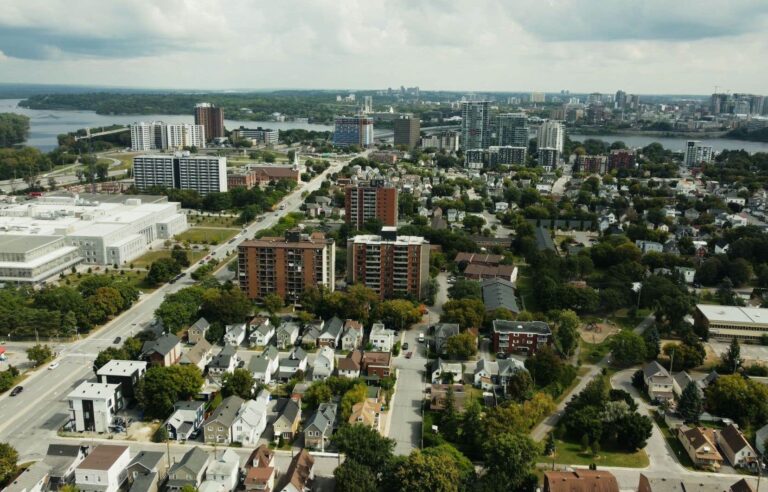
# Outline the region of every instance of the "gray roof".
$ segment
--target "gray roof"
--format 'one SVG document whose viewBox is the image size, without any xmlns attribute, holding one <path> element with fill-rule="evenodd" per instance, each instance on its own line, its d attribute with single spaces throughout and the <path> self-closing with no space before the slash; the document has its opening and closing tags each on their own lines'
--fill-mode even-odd
<svg viewBox="0 0 768 492">
<path fill-rule="evenodd" d="M 332 338 L 337 339 L 340 335 L 344 325 L 344 322 L 338 317 L 335 316 L 329 320 L 325 322 L 322 331 L 321 335 L 326 335 L 326 334 Z"/>
<path fill-rule="evenodd" d="M 2 234 L 0 237 L 0 251 L 7 253 L 23 254 L 42 246 L 61 240 L 61 237 L 55 236 L 43 236 L 37 235 L 33 236 L 29 235 L 10 235 Z"/>
<path fill-rule="evenodd" d="M 482 291 L 483 301 L 487 312 L 499 308 L 504 308 L 514 313 L 519 313 L 520 311 L 516 301 L 515 290 L 514 284 L 506 279 L 496 278 L 483 280 L 482 285 Z"/>
<path fill-rule="evenodd" d="M 456 323 L 440 323 L 435 326 L 435 337 L 445 339 L 451 336 L 457 335 L 460 331 L 460 326 Z"/>
<path fill-rule="evenodd" d="M 517 359 L 513 358 L 509 358 L 505 359 L 497 360 L 498 368 L 498 372 L 500 376 L 504 376 L 509 375 L 519 370 L 526 371 L 528 370 L 524 367 L 524 363 Z"/>
<path fill-rule="evenodd" d="M 244 402 L 244 400 L 237 396 L 233 395 L 225 398 L 208 418 L 205 423 L 207 426 L 207 423 L 215 421 L 227 427 L 230 427 L 234 421 Z"/>
<path fill-rule="evenodd" d="M 185 453 L 181 460 L 172 465 L 169 471 L 169 475 L 174 474 L 178 469 L 185 468 L 195 475 L 207 466 L 209 459 L 208 453 L 199 447 L 196 446 L 186 453 Z"/>
<path fill-rule="evenodd" d="M 156 470 L 161 462 L 165 455 L 163 452 L 155 451 L 141 451 L 134 456 L 128 466 L 131 467 L 138 465 L 150 472 Z"/>
<path fill-rule="evenodd" d="M 306 431 L 311 425 L 315 427 L 325 435 L 326 434 L 333 429 L 335 418 L 336 420 L 337 406 L 335 403 L 324 403 L 319 405 L 317 410 L 307 421 L 304 427 Z"/>
<path fill-rule="evenodd" d="M 18 475 L 14 481 L 8 484 L 6 488 L 3 488 L 4 492 L 15 492 L 28 491 L 34 489 L 37 484 L 45 480 L 50 471 L 50 467 L 45 461 L 38 461 L 25 469 Z"/>
<path fill-rule="evenodd" d="M 269 361 L 265 358 L 259 356 L 255 357 L 252 357 L 249 362 L 248 367 L 249 372 L 254 373 L 264 373 L 268 370 Z"/>
<path fill-rule="evenodd" d="M 175 334 L 165 334 L 153 341 L 146 341 L 142 348 L 142 354 L 147 355 L 153 352 L 156 352 L 164 356 L 171 352 L 180 342 L 180 340 Z"/>
<path fill-rule="evenodd" d="M 643 368 L 644 379 L 647 379 L 651 377 L 656 375 L 664 377 L 669 377 L 668 371 L 655 360 L 646 364 Z"/>
<path fill-rule="evenodd" d="M 232 357 L 236 356 L 237 350 L 235 346 L 230 345 L 226 345 L 213 359 L 209 365 L 209 367 L 224 369 L 230 366 Z"/>
<path fill-rule="evenodd" d="M 493 332 L 514 333 L 532 333 L 542 335 L 551 335 L 552 333 L 547 323 L 540 321 L 533 321 L 525 322 L 506 320 L 493 320 Z"/>
<path fill-rule="evenodd" d="M 54 444 L 49 444 L 44 461 L 51 467 L 50 474 L 53 477 L 62 477 L 68 471 L 71 466 L 78 458 L 82 450 L 80 445 Z"/>
<path fill-rule="evenodd" d="M 535 238 L 537 245 L 538 251 L 548 250 L 555 251 L 555 246 L 550 234 L 549 230 L 542 227 L 537 227 L 534 229 L 535 233 Z"/>
<path fill-rule="evenodd" d="M 155 472 L 150 472 L 152 473 L 140 474 L 134 477 L 133 482 L 130 487 L 129 492 L 148 492 L 151 490 L 157 490 L 156 486 L 158 479 L 158 474 Z"/>
<path fill-rule="evenodd" d="M 300 409 L 299 403 L 292 399 L 288 399 L 282 409 L 278 418 L 283 417 L 292 423 L 296 419 L 299 413 Z"/>
<path fill-rule="evenodd" d="M 191 328 L 195 328 L 202 331 L 206 330 L 210 327 L 210 323 L 203 317 L 201 317 L 193 324 Z"/>
</svg>

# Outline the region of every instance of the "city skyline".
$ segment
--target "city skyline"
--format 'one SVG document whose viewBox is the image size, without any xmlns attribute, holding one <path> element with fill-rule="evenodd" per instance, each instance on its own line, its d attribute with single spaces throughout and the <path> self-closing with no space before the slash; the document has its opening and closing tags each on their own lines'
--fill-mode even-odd
<svg viewBox="0 0 768 492">
<path fill-rule="evenodd" d="M 67 2 L 9 2 L 0 21 L 0 83 L 24 83 L 81 84 L 139 88 L 208 90 L 285 88 L 306 89 L 353 87 L 360 90 L 399 86 L 404 82 L 427 89 L 488 91 L 611 92 L 620 87 L 629 93 L 704 94 L 720 91 L 764 93 L 768 82 L 768 69 L 753 61 L 766 58 L 768 41 L 763 34 L 768 23 L 768 5 L 747 1 L 729 2 L 727 9 L 712 1 L 668 3 L 652 1 L 638 5 L 625 1 L 600 4 L 553 1 L 544 5 L 531 1 L 469 3 L 465 1 L 409 3 L 397 0 L 376 3 L 284 2 L 255 9 L 237 0 L 225 4 L 190 1 L 154 5 L 147 2 L 81 2 L 78 11 L 87 11 L 89 16 L 76 15 Z"/>
</svg>

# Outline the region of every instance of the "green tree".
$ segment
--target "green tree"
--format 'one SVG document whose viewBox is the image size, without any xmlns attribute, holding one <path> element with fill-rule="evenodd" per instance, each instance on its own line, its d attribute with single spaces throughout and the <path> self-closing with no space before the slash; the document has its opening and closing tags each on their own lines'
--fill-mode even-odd
<svg viewBox="0 0 768 492">
<path fill-rule="evenodd" d="M 372 468 L 361 464 L 355 460 L 347 459 L 334 470 L 335 488 L 338 492 L 378 492 L 379 488 L 377 477 Z"/>
<path fill-rule="evenodd" d="M 341 417 L 342 421 L 347 421 L 352 412 L 352 409 L 355 404 L 363 402 L 367 396 L 367 387 L 365 383 L 361 382 L 356 384 L 344 394 L 341 400 Z"/>
<path fill-rule="evenodd" d="M 553 350 L 548 347 L 542 347 L 532 356 L 527 358 L 525 362 L 525 366 L 534 382 L 537 386 L 542 387 L 546 386 L 559 380 L 562 372 L 563 362 Z"/>
<path fill-rule="evenodd" d="M 458 279 L 452 286 L 448 288 L 448 294 L 451 299 L 475 299 L 482 300 L 482 291 L 480 283 L 479 281 L 467 279 Z"/>
<path fill-rule="evenodd" d="M 456 405 L 454 389 L 452 384 L 448 386 L 445 397 L 445 403 L 441 420 L 441 427 L 440 429 L 447 439 L 455 442 L 458 438 L 460 423 L 460 417 Z"/>
<path fill-rule="evenodd" d="M 138 384 L 136 390 L 137 400 L 148 417 L 163 419 L 168 417 L 176 401 L 188 399 L 196 395 L 203 386 L 203 378 L 198 367 L 191 365 L 174 365 L 169 367 L 156 366 L 148 369 L 144 377 Z"/>
<path fill-rule="evenodd" d="M 466 360 L 477 353 L 477 338 L 471 333 L 467 331 L 449 337 L 446 342 L 446 351 L 451 358 Z"/>
<path fill-rule="evenodd" d="M 222 393 L 224 397 L 235 395 L 245 400 L 250 399 L 253 395 L 253 389 L 255 385 L 255 381 L 251 372 L 243 368 L 237 368 L 232 372 L 224 373 L 222 377 Z"/>
<path fill-rule="evenodd" d="M 664 354 L 668 356 L 672 361 L 670 370 L 672 371 L 692 369 L 703 364 L 706 354 L 704 347 L 697 340 L 695 344 L 683 343 L 674 343 L 666 344 L 663 349 Z"/>
<path fill-rule="evenodd" d="M 624 415 L 614 425 L 617 435 L 621 437 L 619 441 L 620 446 L 628 451 L 633 451 L 644 448 L 648 439 L 652 433 L 653 425 L 650 418 L 635 412 Z"/>
<path fill-rule="evenodd" d="M 462 416 L 462 425 L 461 440 L 464 449 L 468 450 L 469 453 L 477 453 L 470 456 L 474 459 L 481 459 L 480 454 L 484 437 L 485 436 L 483 418 L 483 411 L 479 402 L 475 399 L 470 399 L 465 406 L 465 410 Z"/>
<path fill-rule="evenodd" d="M 185 484 L 180 490 L 182 492 L 196 492 L 199 490 L 194 486 L 189 484 Z"/>
<path fill-rule="evenodd" d="M 422 316 L 418 307 L 413 302 L 403 299 L 393 299 L 381 302 L 378 306 L 377 311 L 380 320 L 386 325 L 401 330 L 406 329 L 416 322 L 420 321 Z"/>
<path fill-rule="evenodd" d="M 579 336 L 578 329 L 581 323 L 577 314 L 571 310 L 562 310 L 557 317 L 557 330 L 555 335 L 559 349 L 567 357 L 571 356 L 578 345 L 578 340 Z"/>
<path fill-rule="evenodd" d="M 534 388 L 533 381 L 529 372 L 525 370 L 515 370 L 507 379 L 507 395 L 514 400 L 519 401 L 524 401 L 529 399 Z"/>
<path fill-rule="evenodd" d="M 385 470 L 392 461 L 395 441 L 382 436 L 375 430 L 367 426 L 359 424 L 343 426 L 333 435 L 332 440 L 340 452 L 345 454 L 348 460 L 352 460 L 373 470 Z"/>
<path fill-rule="evenodd" d="M 17 465 L 19 455 L 16 449 L 7 443 L 0 443 L 0 485 L 9 483 L 16 475 L 18 470 Z"/>
<path fill-rule="evenodd" d="M 112 360 L 121 360 L 130 359 L 124 349 L 116 347 L 107 347 L 107 348 L 99 352 L 93 364 L 93 369 L 95 373 L 102 367 Z"/>
<path fill-rule="evenodd" d="M 152 285 L 159 285 L 169 281 L 181 272 L 181 266 L 172 258 L 160 258 L 152 263 L 145 279 Z M 179 252 L 183 250 L 175 250 Z"/>
<path fill-rule="evenodd" d="M 740 346 L 738 339 L 734 337 L 731 342 L 726 352 L 722 354 L 721 361 L 720 370 L 727 374 L 735 373 L 741 366 L 743 361 L 741 357 Z"/>
<path fill-rule="evenodd" d="M 53 352 L 48 345 L 37 344 L 27 349 L 27 357 L 30 362 L 32 362 L 35 367 L 38 367 L 45 363 L 53 358 Z"/>
<path fill-rule="evenodd" d="M 742 426 L 760 427 L 768 420 L 768 389 L 761 383 L 754 380 L 746 379 L 739 374 L 721 376 L 705 389 L 705 406 L 710 413 L 716 415 L 733 419 Z"/>
<path fill-rule="evenodd" d="M 449 458 L 453 461 L 455 467 L 459 474 L 459 490 L 466 491 L 473 490 L 476 478 L 476 474 L 474 464 L 460 451 L 454 446 L 447 443 L 439 445 L 425 448 L 422 452 L 425 456 L 433 456 Z"/>
<path fill-rule="evenodd" d="M 181 268 L 185 268 L 190 266 L 190 260 L 188 255 L 188 251 L 180 248 L 176 246 L 171 252 L 171 257 L 177 265 Z"/>
<path fill-rule="evenodd" d="M 470 328 L 479 328 L 483 323 L 485 312 L 485 306 L 481 300 L 475 299 L 455 299 L 447 302 L 443 307 L 443 312 L 440 319 L 441 322 L 454 323 L 458 323 L 462 330 Z"/>
<path fill-rule="evenodd" d="M 272 293 L 265 296 L 263 302 L 264 306 L 269 313 L 273 314 L 279 311 L 284 305 L 284 300 L 278 293 Z"/>
<path fill-rule="evenodd" d="M 224 325 L 242 322 L 253 312 L 253 304 L 239 288 L 233 286 L 229 287 L 208 289 L 204 292 L 200 310 L 200 314 L 212 323 L 219 322 Z"/>
<path fill-rule="evenodd" d="M 322 403 L 328 402 L 333 398 L 333 393 L 329 385 L 326 381 L 314 381 L 309 387 L 302 398 L 302 402 L 306 404 L 308 408 L 313 409 L 317 408 Z"/>
<path fill-rule="evenodd" d="M 613 363 L 620 366 L 628 366 L 640 363 L 644 360 L 646 353 L 646 348 L 645 343 L 642 337 L 636 333 L 630 330 L 623 330 L 617 334 L 611 339 L 610 344 L 612 352 Z"/>
<path fill-rule="evenodd" d="M 455 461 L 449 455 L 427 455 L 416 449 L 410 454 L 406 460 L 398 464 L 394 471 L 394 481 L 397 490 L 420 492 L 458 492 L 459 476 Z"/>
<path fill-rule="evenodd" d="M 488 440 L 484 448 L 485 452 L 485 464 L 488 471 L 486 476 L 496 486 L 494 490 L 522 490 L 524 485 L 528 483 L 533 472 L 533 467 L 540 451 L 539 446 L 526 435 L 505 433 L 493 436 Z"/>
<path fill-rule="evenodd" d="M 647 328 L 643 334 L 643 338 L 645 343 L 646 350 L 645 359 L 656 359 L 661 351 L 661 338 L 658 330 L 654 323 L 651 327 Z"/>
<path fill-rule="evenodd" d="M 686 422 L 690 422 L 698 424 L 700 415 L 703 411 L 703 400 L 699 389 L 694 382 L 689 382 L 687 386 L 684 388 L 677 405 L 677 410 Z"/>
</svg>

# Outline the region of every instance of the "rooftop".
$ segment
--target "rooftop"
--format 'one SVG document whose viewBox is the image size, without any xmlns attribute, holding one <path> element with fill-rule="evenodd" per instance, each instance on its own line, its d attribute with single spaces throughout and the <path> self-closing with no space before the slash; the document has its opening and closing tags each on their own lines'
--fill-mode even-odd
<svg viewBox="0 0 768 492">
<path fill-rule="evenodd" d="M 746 324 L 768 324 L 768 308 L 759 308 L 698 304 L 695 306 L 710 322 L 728 322 Z"/>
<path fill-rule="evenodd" d="M 103 366 L 97 371 L 97 376 L 128 376 L 132 375 L 137 371 L 145 370 L 147 366 L 147 362 L 143 361 L 121 360 L 113 359 Z"/>
<path fill-rule="evenodd" d="M 123 454 L 128 453 L 129 448 L 127 446 L 113 445 L 99 445 L 78 465 L 78 469 L 97 470 L 108 470 Z"/>
<path fill-rule="evenodd" d="M 74 390 L 68 395 L 68 399 L 86 399 L 90 400 L 97 399 L 107 399 L 113 397 L 120 384 L 115 384 L 103 383 L 84 381 Z"/>
</svg>

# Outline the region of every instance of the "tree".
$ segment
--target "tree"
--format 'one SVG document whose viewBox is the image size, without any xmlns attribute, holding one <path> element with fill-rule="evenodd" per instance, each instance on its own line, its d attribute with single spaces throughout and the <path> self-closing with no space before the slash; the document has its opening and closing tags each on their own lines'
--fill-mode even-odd
<svg viewBox="0 0 768 492">
<path fill-rule="evenodd" d="M 160 258 L 152 263 L 145 279 L 152 285 L 159 285 L 169 281 L 181 272 L 181 266 L 172 258 Z"/>
<path fill-rule="evenodd" d="M 454 446 L 447 443 L 425 448 L 422 453 L 427 456 L 448 457 L 454 462 L 454 466 L 459 474 L 459 490 L 472 490 L 476 476 L 474 464 L 460 451 Z"/>
<path fill-rule="evenodd" d="M 541 347 L 532 357 L 528 357 L 525 361 L 525 366 L 534 382 L 538 387 L 543 387 L 559 380 L 563 363 L 554 351 L 548 347 Z"/>
<path fill-rule="evenodd" d="M 578 316 L 573 310 L 562 310 L 557 318 L 558 325 L 555 337 L 561 353 L 567 357 L 571 355 L 578 345 L 578 339 L 579 337 L 578 328 L 581 324 Z"/>
<path fill-rule="evenodd" d="M 507 379 L 507 395 L 514 400 L 519 401 L 523 401 L 529 399 L 534 388 L 533 381 L 529 372 L 525 370 L 515 370 Z"/>
<path fill-rule="evenodd" d="M 144 377 L 138 384 L 136 390 L 137 400 L 148 417 L 163 419 L 168 417 L 176 401 L 189 399 L 197 394 L 203 386 L 203 376 L 195 365 L 174 365 L 169 367 L 156 366 L 148 369 Z"/>
<path fill-rule="evenodd" d="M 646 359 L 656 359 L 661 351 L 661 337 L 655 324 L 645 330 L 643 337 L 645 344 L 646 351 L 645 355 Z"/>
<path fill-rule="evenodd" d="M 16 476 L 17 472 L 18 453 L 16 449 L 7 443 L 0 443 L 0 484 L 4 485 L 8 483 Z"/>
<path fill-rule="evenodd" d="M 751 426 L 756 428 L 764 424 L 768 418 L 768 389 L 762 383 L 746 378 L 739 374 L 721 376 L 705 389 L 705 405 L 708 411 L 712 414 L 733 419 L 742 426 Z"/>
<path fill-rule="evenodd" d="M 394 299 L 381 302 L 377 308 L 378 318 L 386 325 L 401 330 L 408 328 L 413 324 L 421 320 L 422 315 L 417 305 L 408 300 L 402 299 Z"/>
<path fill-rule="evenodd" d="M 395 444 L 394 440 L 381 436 L 377 431 L 367 426 L 359 424 L 355 424 L 341 427 L 333 436 L 332 440 L 340 452 L 345 454 L 348 460 L 353 460 L 364 466 L 368 467 L 374 470 L 384 470 L 391 463 Z"/>
<path fill-rule="evenodd" d="M 347 421 L 352 412 L 352 409 L 355 404 L 363 402 L 367 396 L 367 385 L 363 382 L 359 382 L 347 391 L 343 396 L 341 400 L 341 417 L 342 421 Z"/>
<path fill-rule="evenodd" d="M 465 360 L 477 353 L 477 338 L 471 333 L 467 331 L 449 337 L 446 342 L 446 351 L 449 355 L 451 357 L 456 359 Z"/>
<path fill-rule="evenodd" d="M 619 419 L 614 425 L 617 434 L 620 438 L 618 444 L 623 448 L 629 451 L 634 451 L 645 447 L 647 440 L 651 436 L 653 427 L 650 417 L 634 412 L 627 414 Z"/>
<path fill-rule="evenodd" d="M 302 402 L 306 404 L 308 408 L 313 409 L 318 407 L 322 403 L 328 402 L 333 398 L 333 393 L 330 387 L 326 381 L 314 381 L 309 387 L 302 398 Z"/>
<path fill-rule="evenodd" d="M 102 367 L 112 360 L 123 360 L 130 359 L 127 355 L 125 350 L 121 348 L 115 347 L 107 347 L 107 348 L 99 352 L 93 364 L 93 369 L 95 373 Z"/>
<path fill-rule="evenodd" d="M 376 474 L 372 468 L 361 464 L 354 460 L 348 459 L 334 470 L 335 488 L 338 492 L 377 492 L 379 488 Z"/>
<path fill-rule="evenodd" d="M 279 294 L 275 293 L 270 293 L 264 297 L 263 303 L 265 307 L 269 313 L 273 314 L 279 311 L 284 305 L 284 300 Z"/>
<path fill-rule="evenodd" d="M 485 306 L 481 300 L 475 299 L 457 299 L 448 301 L 443 307 L 443 312 L 440 319 L 441 322 L 454 323 L 459 324 L 462 330 L 470 328 L 479 328 L 484 320 L 485 310 Z"/>
<path fill-rule="evenodd" d="M 27 349 L 27 357 L 29 361 L 33 363 L 34 367 L 38 367 L 45 363 L 53 358 L 53 353 L 51 349 L 48 345 L 43 345 L 37 344 Z"/>
<path fill-rule="evenodd" d="M 190 484 L 185 484 L 180 490 L 180 492 L 197 492 L 197 488 L 194 486 Z"/>
<path fill-rule="evenodd" d="M 454 390 L 453 385 L 449 384 L 446 392 L 444 409 L 443 409 L 441 421 L 441 431 L 449 441 L 454 441 L 457 439 L 460 425 L 460 417 L 456 405 Z"/>
<path fill-rule="evenodd" d="M 452 456 L 444 455 L 425 454 L 418 450 L 414 450 L 406 460 L 398 464 L 394 470 L 394 481 L 397 490 L 420 492 L 458 492 L 459 474 Z"/>
<path fill-rule="evenodd" d="M 732 339 L 728 349 L 721 357 L 721 371 L 727 374 L 731 374 L 737 372 L 743 361 L 740 354 L 740 345 L 738 339 L 734 337 Z"/>
<path fill-rule="evenodd" d="M 214 288 L 208 289 L 204 292 L 200 310 L 200 314 L 212 323 L 217 321 L 224 325 L 243 322 L 249 316 L 253 310 L 253 304 L 238 287 L 230 286 L 231 287 Z"/>
<path fill-rule="evenodd" d="M 699 366 L 703 364 L 706 354 L 704 347 L 701 343 L 697 342 L 695 344 L 683 343 L 674 343 L 666 344 L 663 349 L 664 354 L 672 360 L 671 364 L 670 371 L 691 369 Z"/>
<path fill-rule="evenodd" d="M 222 377 L 222 395 L 226 397 L 234 395 L 238 396 L 246 401 L 251 398 L 253 394 L 253 389 L 255 385 L 255 381 L 251 372 L 248 370 L 241 368 L 237 368 L 232 372 L 224 373 Z"/>
<path fill-rule="evenodd" d="M 470 399 L 465 406 L 465 410 L 462 416 L 462 426 L 461 441 L 464 445 L 463 447 L 471 454 L 472 459 L 479 459 L 482 448 L 482 443 L 485 436 L 483 418 L 483 412 L 479 402 L 475 399 Z"/>
<path fill-rule="evenodd" d="M 698 424 L 700 415 L 703 411 L 703 401 L 700 390 L 694 382 L 689 382 L 687 386 L 684 388 L 677 405 L 677 410 L 686 422 L 690 422 Z"/>
<path fill-rule="evenodd" d="M 458 279 L 452 286 L 448 288 L 448 294 L 451 299 L 482 299 L 482 292 L 480 282 L 468 279 Z"/>
<path fill-rule="evenodd" d="M 623 330 L 617 334 L 612 338 L 610 343 L 613 357 L 614 364 L 621 366 L 628 366 L 640 363 L 644 360 L 646 353 L 645 343 L 642 337 L 636 333 L 630 330 Z"/>
<path fill-rule="evenodd" d="M 538 445 L 526 435 L 505 433 L 490 437 L 484 448 L 485 452 L 485 464 L 488 471 L 486 476 L 496 485 L 495 490 L 523 490 L 523 485 L 528 482 L 533 471 L 533 467 L 540 451 Z"/>
<path fill-rule="evenodd" d="M 171 257 L 176 264 L 181 268 L 185 268 L 190 266 L 190 260 L 188 255 L 188 251 L 180 248 L 181 247 L 175 247 L 171 252 Z"/>
<path fill-rule="evenodd" d="M 105 321 L 110 317 L 120 312 L 124 304 L 124 299 L 118 290 L 113 287 L 98 287 L 93 295 L 89 296 L 86 301 L 90 308 L 89 313 L 92 322 L 97 323 Z"/>
</svg>

